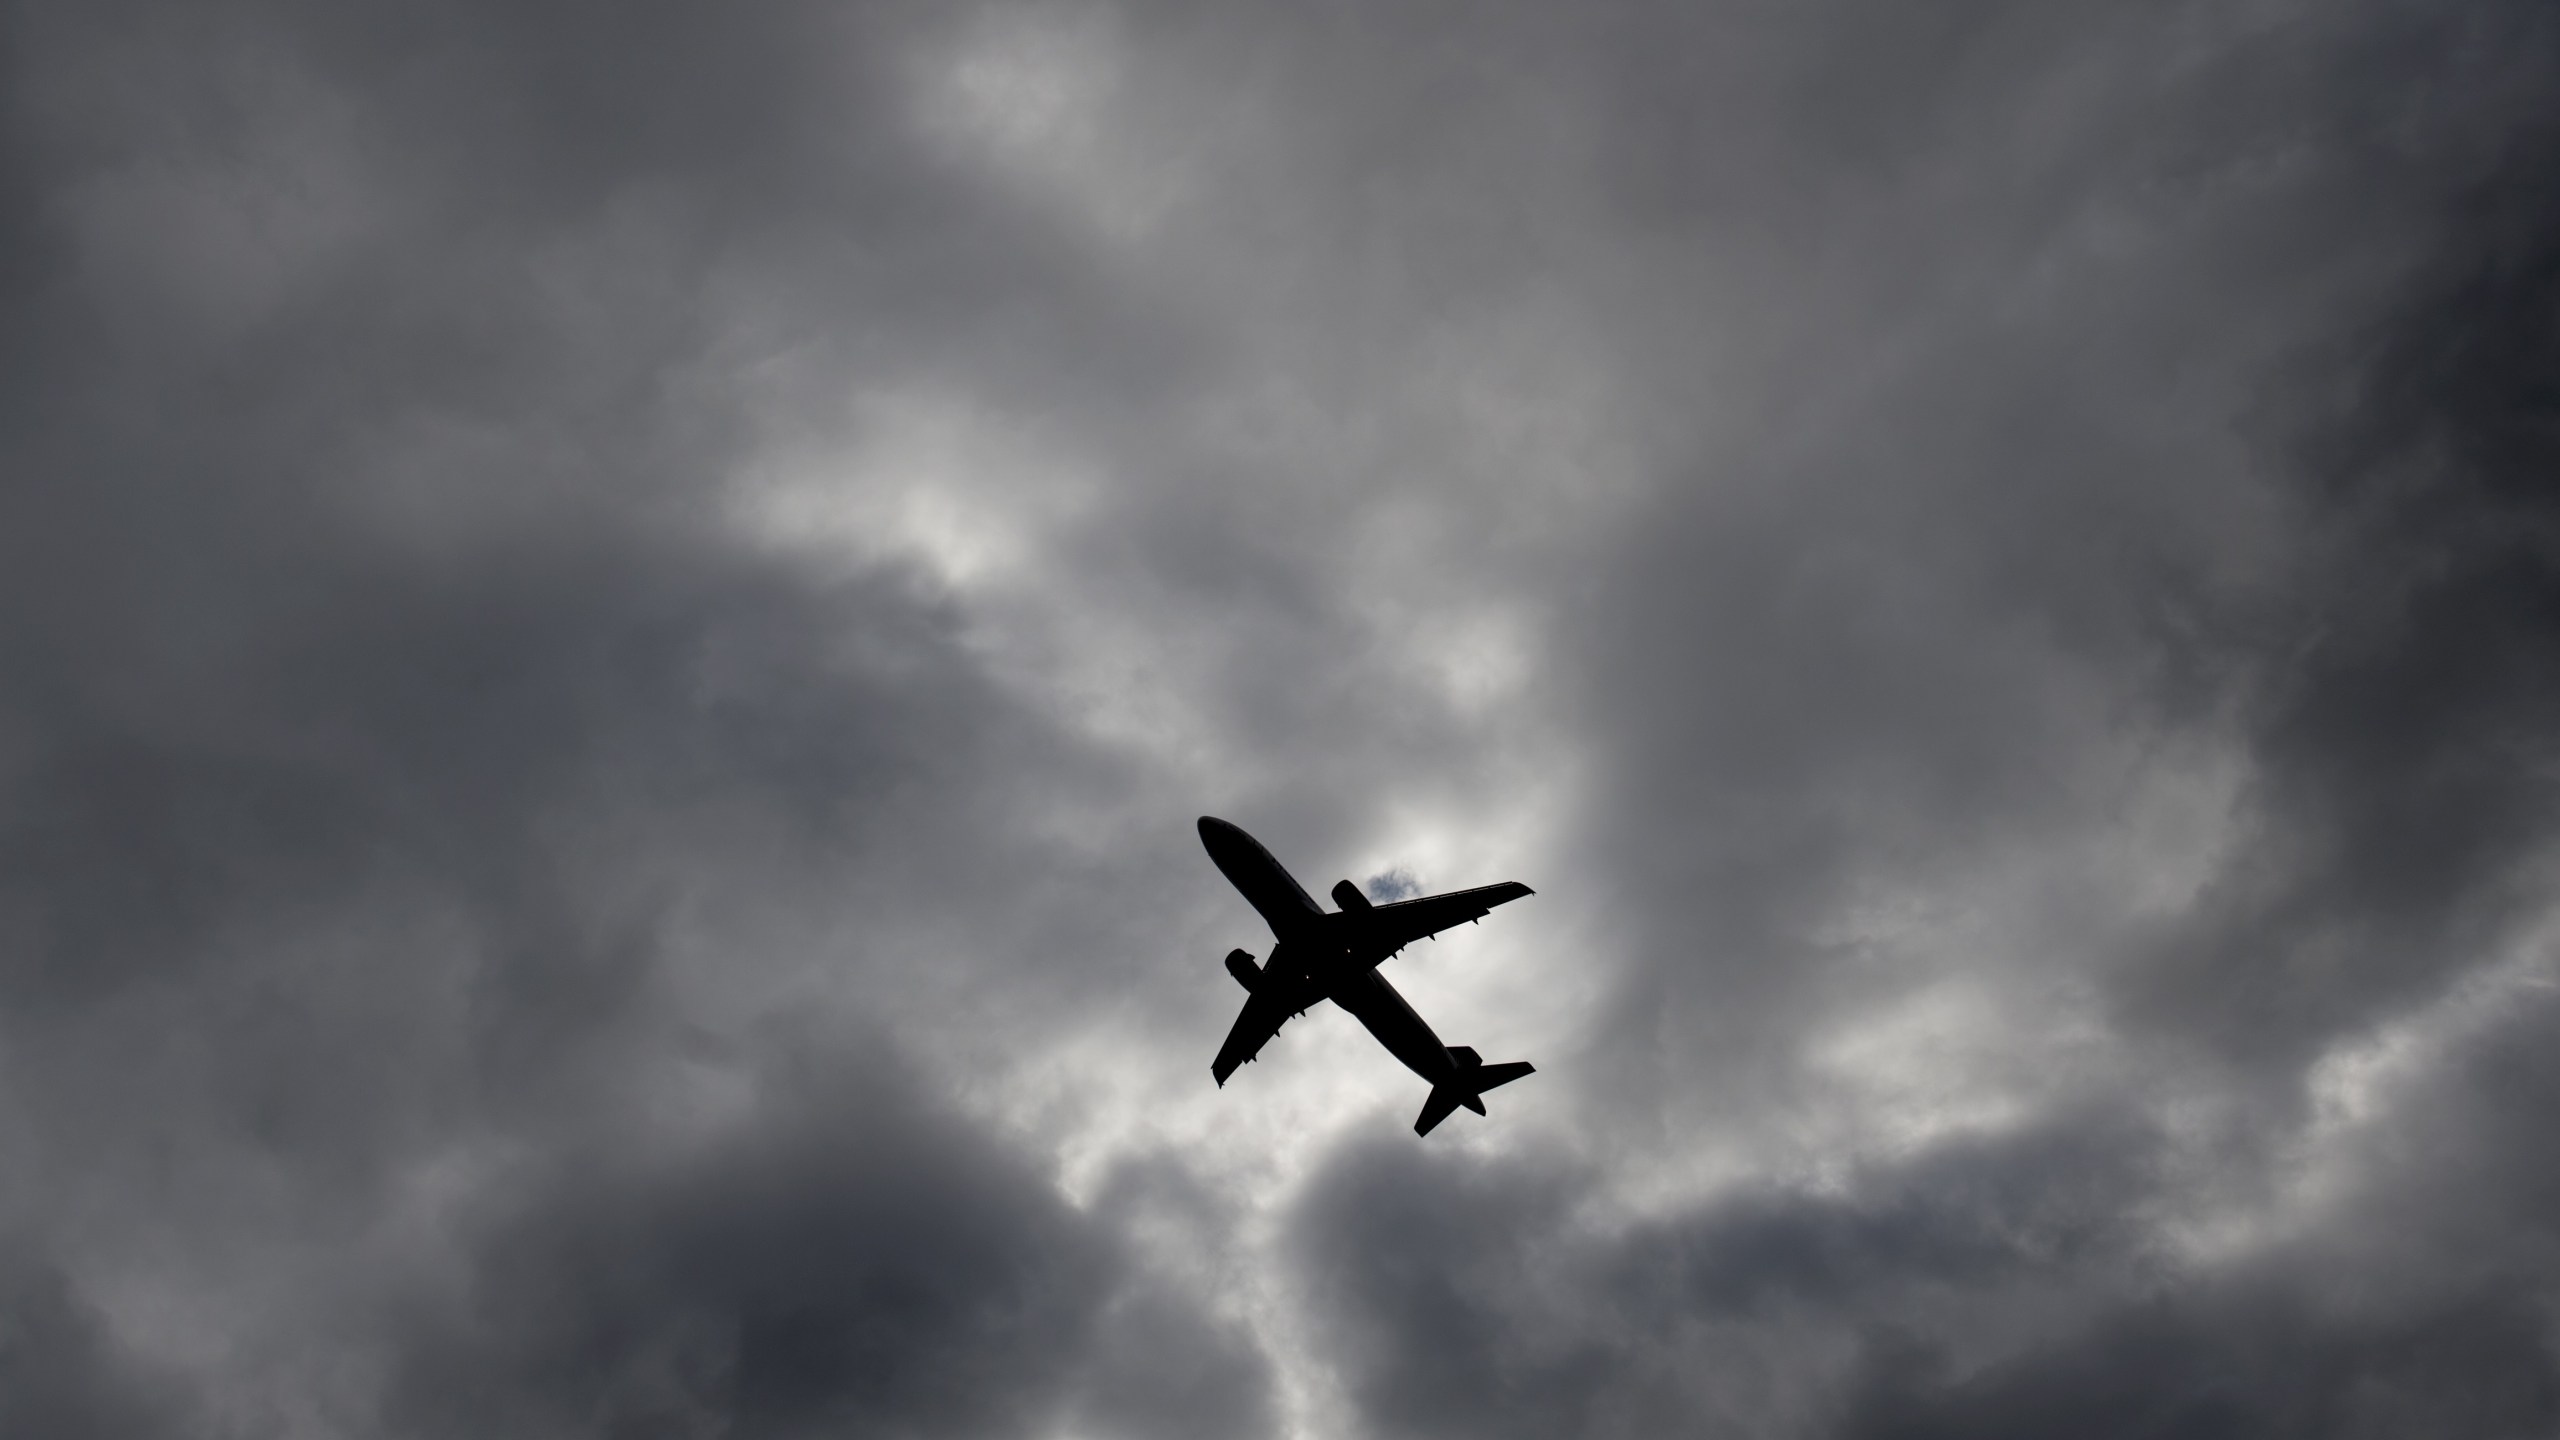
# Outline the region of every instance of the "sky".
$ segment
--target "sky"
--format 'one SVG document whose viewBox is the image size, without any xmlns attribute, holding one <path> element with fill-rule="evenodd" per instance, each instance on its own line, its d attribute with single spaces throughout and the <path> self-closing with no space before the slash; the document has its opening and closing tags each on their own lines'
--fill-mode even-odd
<svg viewBox="0 0 2560 1440">
<path fill-rule="evenodd" d="M 0 15 L 0 1433 L 76 1437 L 1027 1437 L 1031 1440 L 2550 1436 L 2560 1415 L 2560 12 L 2526 0 L 1693 0 L 1113 3 L 21 0 Z M 1270 937 L 1198 847 L 1200 814 L 1243 824 L 1318 894 L 1347 877 L 1377 897 L 1520 880 L 1538 893 L 1385 967 L 1442 1038 L 1539 1071 L 1418 1140 L 1423 1084 L 1330 1007 L 1296 1022 L 1222 1090 L 1207 1069 L 1242 999 L 1219 957 Z"/>
</svg>

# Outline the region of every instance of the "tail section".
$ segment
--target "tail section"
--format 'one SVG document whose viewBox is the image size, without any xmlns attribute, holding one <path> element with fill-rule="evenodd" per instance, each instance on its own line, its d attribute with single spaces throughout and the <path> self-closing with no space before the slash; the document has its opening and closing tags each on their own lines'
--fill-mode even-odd
<svg viewBox="0 0 2560 1440">
<path fill-rule="evenodd" d="M 1436 1086 L 1432 1090 L 1415 1125 L 1416 1134 L 1427 1136 L 1439 1123 L 1453 1113 L 1460 1103 L 1459 1095 L 1446 1086 Z"/>
<path fill-rule="evenodd" d="M 1484 1065 L 1472 1047 L 1448 1047 L 1457 1072 L 1453 1081 L 1434 1086 L 1415 1125 L 1417 1135 L 1426 1135 L 1461 1105 L 1481 1115 L 1486 1113 L 1481 1097 L 1484 1092 L 1535 1072 L 1533 1064 L 1523 1061 Z"/>
</svg>

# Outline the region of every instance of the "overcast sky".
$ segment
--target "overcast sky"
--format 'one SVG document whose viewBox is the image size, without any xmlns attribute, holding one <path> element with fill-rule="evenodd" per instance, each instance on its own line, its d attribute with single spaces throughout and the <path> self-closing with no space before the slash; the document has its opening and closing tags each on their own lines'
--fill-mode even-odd
<svg viewBox="0 0 2560 1440">
<path fill-rule="evenodd" d="M 1434 1437 L 2530 1437 L 2560 1428 L 2560 11 L 2526 0 L 1665 0 L 945 4 L 27 0 L 0 15 L 0 1433 L 68 1437 L 1026 1437 L 1031 1440 Z M 1221 1091 L 1207 1069 L 1242 998 L 1218 957 L 1270 937 L 1199 850 L 1200 813 L 1242 823 L 1319 893 L 1345 876 L 1381 895 L 1522 880 L 1538 894 L 1386 966 L 1442 1038 L 1539 1071 L 1417 1140 L 1423 1087 L 1339 1010 L 1312 1011 Z"/>
</svg>

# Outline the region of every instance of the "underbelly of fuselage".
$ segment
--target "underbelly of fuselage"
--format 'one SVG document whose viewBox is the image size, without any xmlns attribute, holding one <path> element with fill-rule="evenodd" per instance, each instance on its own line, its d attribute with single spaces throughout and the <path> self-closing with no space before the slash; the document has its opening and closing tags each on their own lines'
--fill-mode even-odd
<svg viewBox="0 0 2560 1440">
<path fill-rule="evenodd" d="M 1436 1085 L 1452 1073 L 1454 1066 L 1435 1033 L 1375 968 L 1362 966 L 1342 975 L 1329 990 L 1335 1003 L 1356 1017 L 1389 1052 L 1426 1080 Z"/>
<path fill-rule="evenodd" d="M 1373 963 L 1365 963 L 1346 951 L 1332 935 L 1319 932 L 1293 935 L 1276 946 L 1271 959 L 1273 968 L 1294 977 L 1357 1018 L 1390 1053 L 1421 1077 L 1435 1085 L 1454 1075 L 1455 1066 L 1436 1034 L 1393 987 Z"/>
</svg>

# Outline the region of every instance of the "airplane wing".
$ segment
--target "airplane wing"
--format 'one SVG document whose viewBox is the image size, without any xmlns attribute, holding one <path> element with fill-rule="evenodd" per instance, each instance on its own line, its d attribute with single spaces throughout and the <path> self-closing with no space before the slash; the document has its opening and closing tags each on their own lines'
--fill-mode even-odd
<svg viewBox="0 0 2560 1440">
<path fill-rule="evenodd" d="M 1528 886 L 1515 882 L 1506 883 L 1377 905 L 1360 914 L 1362 929 L 1381 955 L 1392 955 L 1411 943 L 1461 923 L 1480 919 L 1497 906 L 1534 893 Z"/>
<path fill-rule="evenodd" d="M 1212 1065 L 1213 1075 L 1220 1087 L 1241 1066 L 1254 1058 L 1285 1022 L 1322 998 L 1321 992 L 1303 982 L 1270 985 L 1251 993 Z"/>
</svg>

